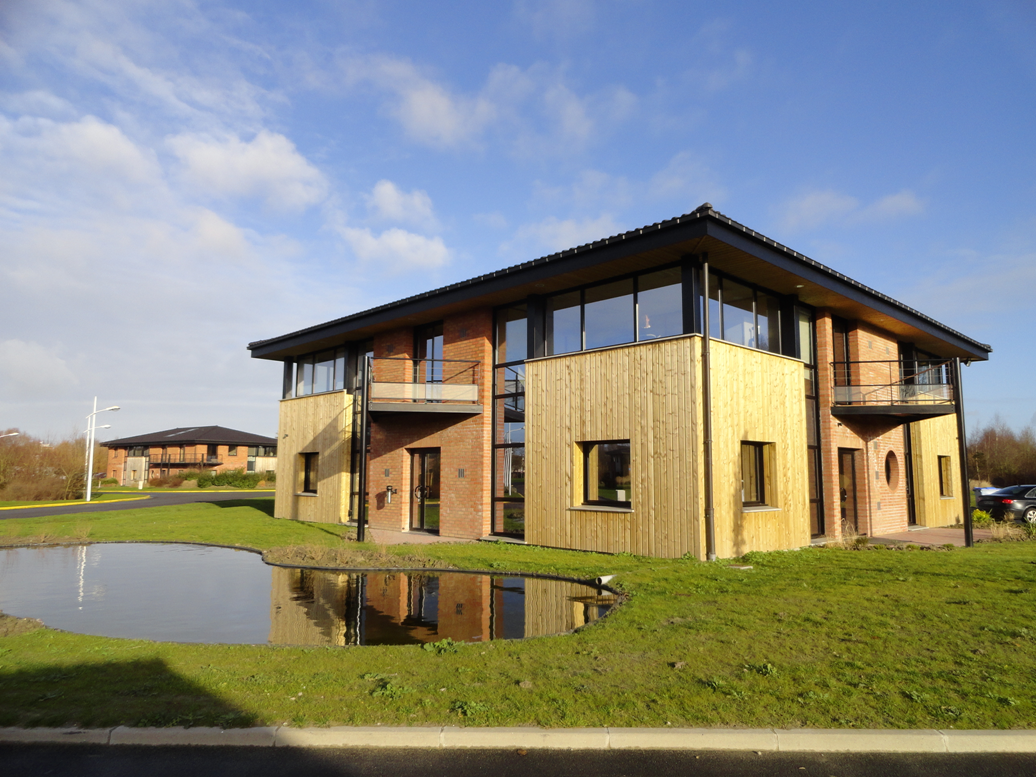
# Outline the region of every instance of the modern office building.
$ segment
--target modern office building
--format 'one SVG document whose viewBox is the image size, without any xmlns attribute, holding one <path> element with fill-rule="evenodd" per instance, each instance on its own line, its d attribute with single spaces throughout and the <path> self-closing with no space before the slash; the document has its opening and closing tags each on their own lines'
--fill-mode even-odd
<svg viewBox="0 0 1036 777">
<path fill-rule="evenodd" d="M 732 557 L 749 551 L 794 548 L 848 531 L 869 535 L 959 522 L 968 499 L 959 429 L 963 428 L 960 364 L 987 359 L 991 348 L 733 221 L 706 204 L 689 214 L 285 335 L 249 344 L 252 357 L 283 361 L 276 516 L 326 522 L 355 521 L 364 502 L 371 527 L 470 538 L 501 535 L 553 547 L 662 556 Z"/>
</svg>

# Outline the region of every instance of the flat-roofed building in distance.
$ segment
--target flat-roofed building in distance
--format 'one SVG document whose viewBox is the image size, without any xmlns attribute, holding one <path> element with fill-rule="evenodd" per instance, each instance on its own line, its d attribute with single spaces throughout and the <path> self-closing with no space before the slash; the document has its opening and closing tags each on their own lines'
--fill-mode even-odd
<svg viewBox="0 0 1036 777">
<path fill-rule="evenodd" d="M 253 357 L 283 362 L 276 516 L 333 523 L 355 520 L 364 502 L 370 527 L 473 539 L 497 535 L 544 546 L 667 557 L 734 557 L 749 551 L 795 548 L 848 532 L 871 535 L 961 522 L 968 505 L 959 432 L 963 427 L 960 364 L 986 360 L 992 348 L 723 216 L 707 203 L 689 214 L 248 346 Z"/>
<path fill-rule="evenodd" d="M 191 470 L 211 472 L 240 469 L 249 472 L 275 472 L 277 464 L 277 439 L 217 426 L 201 426 L 171 429 L 99 443 L 109 449 L 107 477 L 117 479 L 120 485 L 133 486 L 157 477 L 172 476 Z"/>
</svg>

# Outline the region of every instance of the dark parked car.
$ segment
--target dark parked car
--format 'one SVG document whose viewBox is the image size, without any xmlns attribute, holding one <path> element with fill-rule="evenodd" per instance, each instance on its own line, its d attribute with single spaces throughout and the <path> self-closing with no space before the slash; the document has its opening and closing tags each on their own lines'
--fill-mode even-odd
<svg viewBox="0 0 1036 777">
<path fill-rule="evenodd" d="M 1036 523 L 1036 485 L 1019 485 L 1004 488 L 989 494 L 978 496 L 976 500 L 977 509 L 990 513 L 997 520 L 1021 518 L 1031 524 Z"/>
</svg>

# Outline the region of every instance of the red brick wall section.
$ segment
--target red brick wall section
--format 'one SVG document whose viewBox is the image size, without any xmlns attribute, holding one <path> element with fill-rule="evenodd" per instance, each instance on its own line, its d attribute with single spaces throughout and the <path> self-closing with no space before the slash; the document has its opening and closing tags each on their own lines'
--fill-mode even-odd
<svg viewBox="0 0 1036 777">
<path fill-rule="evenodd" d="M 836 538 L 842 534 L 838 448 L 856 450 L 857 526 L 859 533 L 873 536 L 905 530 L 908 524 L 905 466 L 905 425 L 871 419 L 836 418 L 832 415 L 833 389 L 832 362 L 833 356 L 831 311 L 818 310 L 816 316 L 822 467 L 826 536 Z M 898 343 L 894 336 L 862 322 L 850 322 L 849 343 L 852 361 L 888 362 L 898 360 Z M 853 384 L 886 384 L 898 378 L 898 373 L 892 374 L 886 364 L 854 365 Z M 887 483 L 885 475 L 885 460 L 891 450 L 895 460 L 895 476 Z"/>
<path fill-rule="evenodd" d="M 400 413 L 371 418 L 371 452 L 369 468 L 370 526 L 405 531 L 410 523 L 412 485 L 411 478 L 411 451 L 423 448 L 439 448 L 441 481 L 440 536 L 477 539 L 490 533 L 491 507 L 491 464 L 492 420 L 491 405 L 492 311 L 486 307 L 444 319 L 444 360 L 474 360 L 479 362 L 479 399 L 484 411 L 479 415 Z M 413 329 L 405 328 L 375 337 L 375 356 L 409 355 L 413 346 Z M 389 505 L 385 488 L 390 485 L 399 490 Z"/>
</svg>

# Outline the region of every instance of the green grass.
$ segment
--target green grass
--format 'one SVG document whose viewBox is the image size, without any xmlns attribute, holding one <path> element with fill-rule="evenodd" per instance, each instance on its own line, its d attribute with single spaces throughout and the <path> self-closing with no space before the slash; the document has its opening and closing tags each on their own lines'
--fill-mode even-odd
<svg viewBox="0 0 1036 777">
<path fill-rule="evenodd" d="M 912 728 L 1020 728 L 1036 726 L 1036 542 L 1014 542 L 948 551 L 837 550 L 821 549 L 748 555 L 751 571 L 733 570 L 728 564 L 604 555 L 491 543 L 389 547 L 381 550 L 449 562 L 456 567 L 565 574 L 584 578 L 612 572 L 630 599 L 609 617 L 572 635 L 472 645 L 440 651 L 413 646 L 322 648 L 186 645 L 89 637 L 30 627 L 12 619 L 1 620 L 0 671 L 0 725 L 388 725 L 697 726 Z M 310 544 L 339 547 L 344 528 L 270 519 L 267 499 L 90 515 L 89 539 L 188 539 L 264 548 Z M 0 521 L 9 536 L 71 537 L 83 533 L 83 517 Z"/>
</svg>

